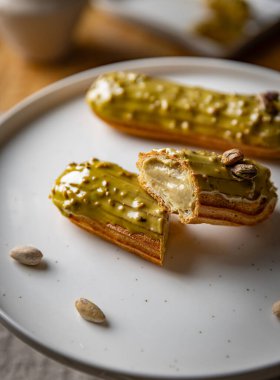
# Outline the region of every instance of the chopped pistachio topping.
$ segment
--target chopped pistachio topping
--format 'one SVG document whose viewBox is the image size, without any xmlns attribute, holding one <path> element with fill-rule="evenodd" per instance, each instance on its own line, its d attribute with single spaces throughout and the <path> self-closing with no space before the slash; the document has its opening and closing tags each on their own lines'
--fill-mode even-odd
<svg viewBox="0 0 280 380">
<path fill-rule="evenodd" d="M 51 192 L 50 196 L 54 203 L 65 216 L 85 216 L 106 224 L 115 224 L 127 229 L 132 233 L 143 233 L 148 234 L 153 237 L 163 233 L 164 223 L 166 218 L 166 214 L 162 207 L 139 186 L 136 174 L 127 171 L 115 164 L 107 162 L 102 162 L 96 159 L 79 164 L 72 163 L 66 169 L 56 180 Z"/>
<path fill-rule="evenodd" d="M 228 141 L 232 144 L 236 142 L 243 144 L 268 148 L 280 149 L 280 98 L 279 93 L 272 92 L 261 95 L 251 95 L 223 93 L 198 87 L 186 86 L 160 79 L 130 72 L 111 72 L 103 75 L 97 79 L 87 93 L 87 101 L 95 112 L 109 122 L 122 123 L 136 127 L 161 131 L 162 130 L 186 135 L 193 132 L 206 136 L 218 138 Z"/>
</svg>

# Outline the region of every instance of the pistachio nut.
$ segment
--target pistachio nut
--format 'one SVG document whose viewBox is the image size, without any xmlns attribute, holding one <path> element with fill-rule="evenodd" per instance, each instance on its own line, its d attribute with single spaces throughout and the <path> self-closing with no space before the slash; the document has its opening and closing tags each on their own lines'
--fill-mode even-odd
<svg viewBox="0 0 280 380">
<path fill-rule="evenodd" d="M 277 108 L 274 102 L 278 100 L 279 96 L 279 93 L 275 91 L 271 91 L 269 92 L 263 93 L 259 95 L 259 99 L 261 106 L 261 108 L 271 114 L 277 113 Z"/>
<path fill-rule="evenodd" d="M 244 156 L 244 155 L 241 150 L 237 149 L 232 149 L 225 151 L 222 155 L 221 160 L 222 164 L 223 164 L 226 166 L 231 166 L 243 160 Z"/>
<path fill-rule="evenodd" d="M 233 175 L 241 179 L 250 180 L 257 176 L 257 168 L 252 164 L 237 164 L 231 168 L 231 171 Z"/>
</svg>

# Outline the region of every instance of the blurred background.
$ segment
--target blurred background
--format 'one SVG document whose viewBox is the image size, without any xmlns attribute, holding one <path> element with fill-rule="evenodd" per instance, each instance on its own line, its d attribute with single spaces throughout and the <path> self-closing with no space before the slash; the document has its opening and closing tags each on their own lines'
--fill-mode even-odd
<svg viewBox="0 0 280 380">
<path fill-rule="evenodd" d="M 280 71 L 280 0 L 114 0 L 0 0 L 0 112 L 5 111 L 27 96 L 50 83 L 77 72 L 105 64 L 130 59 L 165 56 L 194 56 L 219 57 L 252 63 Z"/>
<path fill-rule="evenodd" d="M 280 0 L 110 0 L 0 0 L 0 113 L 5 112 L 29 95 L 49 84 L 72 74 L 102 65 L 119 61 L 141 58 L 168 56 L 193 56 L 216 57 L 251 63 L 280 71 Z M 9 333 L 5 328 L 0 326 L 0 380 L 17 380 L 21 379 L 40 380 L 87 380 L 95 378 L 74 371 L 50 360 L 27 346 Z"/>
</svg>

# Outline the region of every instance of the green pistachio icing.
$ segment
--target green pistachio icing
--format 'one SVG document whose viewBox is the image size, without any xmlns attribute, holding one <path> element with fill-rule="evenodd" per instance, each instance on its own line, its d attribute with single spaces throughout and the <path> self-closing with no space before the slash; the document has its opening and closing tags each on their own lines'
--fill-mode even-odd
<svg viewBox="0 0 280 380">
<path fill-rule="evenodd" d="M 253 160 L 244 158 L 241 163 L 254 165 L 257 170 L 257 175 L 252 179 L 242 179 L 235 176 L 232 171 L 230 166 L 226 166 L 221 162 L 222 155 L 213 152 L 203 151 L 194 151 L 186 149 L 182 150 L 167 149 L 152 150 L 155 155 L 151 154 L 150 165 L 153 165 L 152 160 L 157 160 L 157 155 L 162 152 L 166 153 L 171 159 L 164 162 L 165 165 L 174 166 L 174 159 L 180 161 L 181 163 L 186 162 L 193 177 L 196 181 L 201 192 L 217 192 L 223 195 L 227 198 L 239 198 L 243 200 L 254 201 L 260 197 L 268 199 L 277 197 L 275 188 L 270 179 L 271 174 L 269 169 Z"/>
<path fill-rule="evenodd" d="M 162 130 L 186 135 L 193 132 L 206 136 L 220 138 L 229 142 L 280 150 L 280 97 L 278 93 L 270 93 L 259 95 L 248 95 L 223 93 L 198 87 L 185 86 L 160 79 L 130 72 L 112 72 L 100 76 L 93 84 L 87 94 L 87 101 L 95 112 L 109 122 L 130 125 L 137 127 L 161 131 Z"/>
<path fill-rule="evenodd" d="M 162 207 L 139 186 L 136 174 L 127 171 L 115 164 L 107 162 L 102 162 L 96 159 L 79 164 L 71 163 L 56 180 L 51 192 L 50 197 L 65 217 L 72 215 L 77 216 L 84 216 L 96 220 L 105 224 L 115 224 L 127 229 L 132 233 L 144 233 L 157 239 L 159 234 L 163 234 L 164 226 L 166 219 L 166 214 Z"/>
</svg>

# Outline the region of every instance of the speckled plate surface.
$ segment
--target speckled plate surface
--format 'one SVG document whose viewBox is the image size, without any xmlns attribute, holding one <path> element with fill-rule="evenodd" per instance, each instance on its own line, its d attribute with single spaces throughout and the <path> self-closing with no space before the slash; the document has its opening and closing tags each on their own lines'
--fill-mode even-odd
<svg viewBox="0 0 280 380">
<path fill-rule="evenodd" d="M 84 371 L 106 377 L 122 378 L 132 377 L 182 379 L 230 378 L 235 377 L 260 379 L 280 373 L 280 324 L 271 311 L 272 304 L 280 298 L 280 264 L 279 205 L 270 219 L 255 227 L 234 228 L 203 225 L 184 226 L 172 220 L 165 264 L 162 269 L 120 249 L 76 227 L 60 214 L 48 198 L 53 181 L 69 162 L 86 160 L 94 156 L 115 162 L 130 170 L 134 170 L 138 152 L 166 146 L 166 144 L 127 136 L 109 128 L 94 117 L 84 101 L 84 94 L 94 78 L 100 73 L 110 70 L 130 69 L 161 76 L 181 82 L 227 91 L 251 92 L 280 89 L 280 78 L 278 73 L 248 65 L 219 60 L 187 58 L 160 58 L 120 63 L 92 70 L 61 81 L 39 92 L 14 108 L 2 119 L 0 129 L 0 194 L 1 200 L 0 227 L 0 320 L 16 334 L 37 349 L 62 362 Z M 44 265 L 37 269 L 20 266 L 8 256 L 9 249 L 20 244 L 32 244 L 41 249 L 45 256 Z M 75 310 L 74 300 L 84 296 L 97 303 L 107 315 L 107 326 L 94 325 L 82 320 Z M 279 162 L 265 162 L 271 169 L 275 186 L 280 187 Z"/>
</svg>

